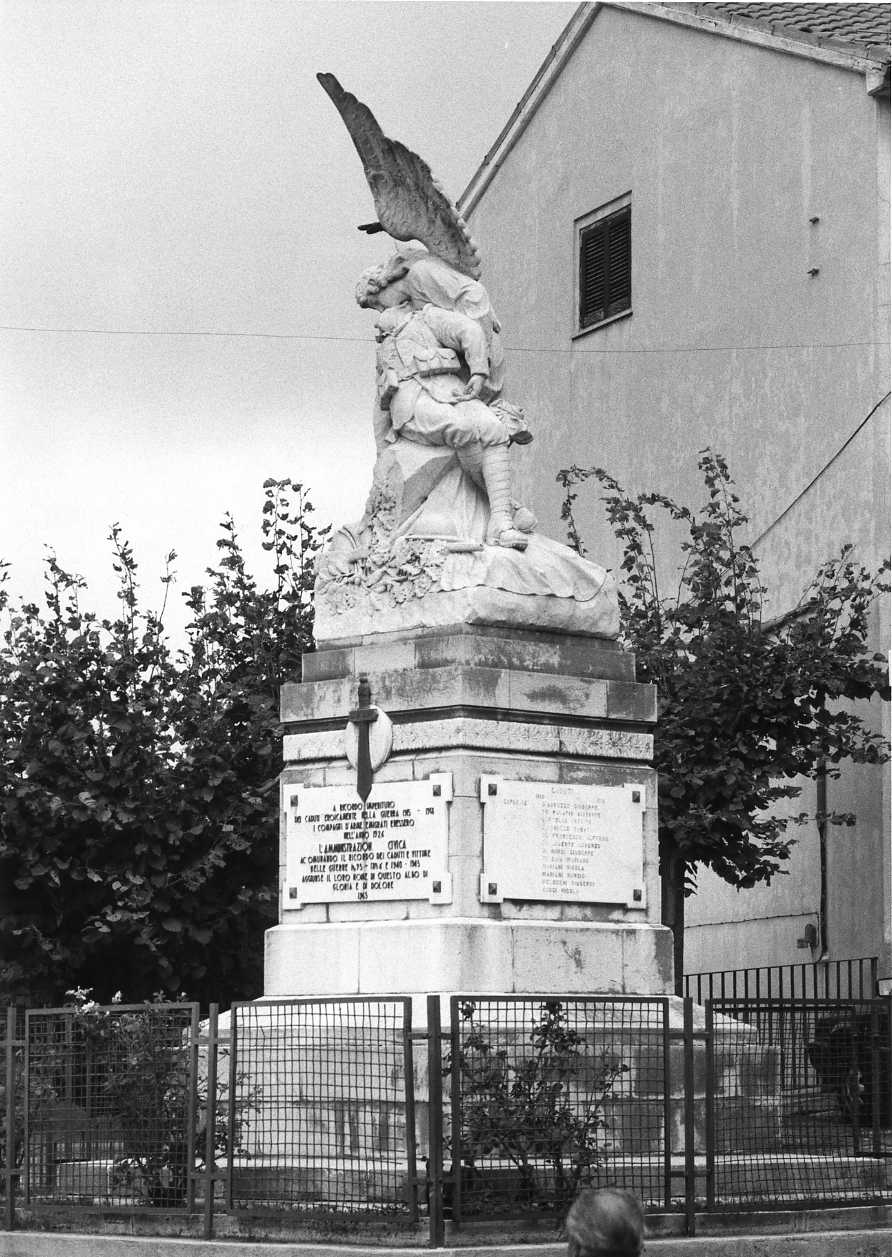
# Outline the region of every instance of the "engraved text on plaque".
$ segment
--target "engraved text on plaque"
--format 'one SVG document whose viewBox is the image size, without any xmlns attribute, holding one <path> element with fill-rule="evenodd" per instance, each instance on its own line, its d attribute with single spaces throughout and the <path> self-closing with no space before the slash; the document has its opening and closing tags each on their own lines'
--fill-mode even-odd
<svg viewBox="0 0 892 1257">
<path fill-rule="evenodd" d="M 452 797 L 452 774 L 441 772 L 423 781 L 375 784 L 364 805 L 352 786 L 318 787 L 285 786 L 286 843 L 285 908 L 298 908 L 307 903 L 334 903 L 415 899 L 444 903 L 451 901 L 451 885 L 447 869 L 448 805 Z"/>
<path fill-rule="evenodd" d="M 479 895 L 484 903 L 507 899 L 621 904 L 645 907 L 642 819 L 645 807 L 645 788 L 642 783 L 613 786 L 525 782 L 485 776 L 480 779 L 481 801 L 484 805 L 484 862 Z"/>
</svg>

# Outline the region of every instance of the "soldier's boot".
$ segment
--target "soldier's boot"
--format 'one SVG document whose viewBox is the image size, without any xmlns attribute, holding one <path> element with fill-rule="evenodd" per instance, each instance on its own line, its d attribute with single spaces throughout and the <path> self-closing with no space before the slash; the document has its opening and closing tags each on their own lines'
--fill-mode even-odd
<svg viewBox="0 0 892 1257">
<path fill-rule="evenodd" d="M 513 526 L 513 513 L 510 489 L 510 474 L 508 445 L 486 446 L 482 452 L 482 473 L 489 501 L 490 515 L 486 539 L 488 543 L 521 550 L 526 549 L 529 539 L 528 535 Z"/>
</svg>

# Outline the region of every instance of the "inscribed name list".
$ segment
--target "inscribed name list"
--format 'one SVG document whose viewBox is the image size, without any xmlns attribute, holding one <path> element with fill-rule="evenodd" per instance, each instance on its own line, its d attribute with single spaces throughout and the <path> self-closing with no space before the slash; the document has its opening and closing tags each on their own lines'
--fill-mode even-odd
<svg viewBox="0 0 892 1257">
<path fill-rule="evenodd" d="M 607 786 L 507 781 L 500 778 L 482 777 L 481 798 L 484 804 L 484 868 L 481 880 L 481 898 L 489 902 L 507 899 L 605 903 L 644 907 L 643 846 L 642 818 L 645 806 L 644 785 Z"/>
<path fill-rule="evenodd" d="M 285 907 L 296 907 L 306 903 L 354 902 L 409 899 L 427 899 L 444 894 L 448 824 L 446 806 L 451 797 L 451 775 L 439 774 L 423 782 L 376 784 L 364 804 L 353 787 L 287 787 L 285 793 L 286 833 L 286 874 Z"/>
</svg>

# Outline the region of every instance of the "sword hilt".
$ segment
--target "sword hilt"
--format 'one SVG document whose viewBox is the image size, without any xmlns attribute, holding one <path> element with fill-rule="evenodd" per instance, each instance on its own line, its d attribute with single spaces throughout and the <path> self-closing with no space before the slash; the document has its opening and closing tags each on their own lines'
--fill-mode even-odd
<svg viewBox="0 0 892 1257">
<path fill-rule="evenodd" d="M 348 720 L 361 726 L 373 723 L 377 720 L 378 713 L 371 705 L 371 693 L 367 675 L 363 673 L 359 676 L 358 693 L 358 707 L 349 713 Z"/>
</svg>

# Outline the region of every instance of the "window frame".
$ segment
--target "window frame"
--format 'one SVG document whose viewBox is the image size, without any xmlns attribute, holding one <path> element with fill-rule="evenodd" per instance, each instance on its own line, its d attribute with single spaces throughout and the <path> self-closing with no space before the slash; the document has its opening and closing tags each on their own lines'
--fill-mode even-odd
<svg viewBox="0 0 892 1257">
<path fill-rule="evenodd" d="M 573 339 L 590 334 L 620 319 L 629 317 L 633 311 L 632 299 L 631 216 L 632 193 L 629 191 L 574 220 L 574 282 Z M 585 235 L 593 227 L 619 214 L 625 214 L 628 219 L 629 245 L 629 296 L 627 305 L 593 322 L 582 325 L 582 249 Z"/>
</svg>

